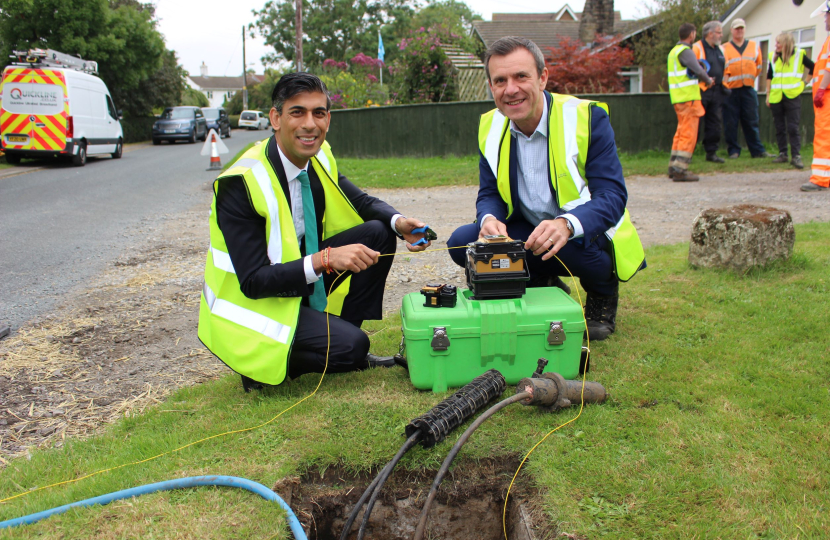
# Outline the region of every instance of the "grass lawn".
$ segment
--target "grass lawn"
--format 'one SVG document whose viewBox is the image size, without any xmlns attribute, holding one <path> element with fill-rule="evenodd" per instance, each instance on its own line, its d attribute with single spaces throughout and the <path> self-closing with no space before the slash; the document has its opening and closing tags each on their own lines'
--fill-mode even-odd
<svg viewBox="0 0 830 540">
<path fill-rule="evenodd" d="M 530 456 L 519 482 L 539 489 L 538 504 L 550 526 L 575 538 L 704 538 L 777 539 L 830 537 L 830 369 L 826 323 L 830 257 L 830 223 L 796 226 L 796 249 L 791 261 L 745 275 L 690 268 L 686 262 L 688 244 L 649 248 L 649 268 L 623 286 L 617 335 L 594 345 L 590 378 L 605 385 L 611 396 L 605 404 L 587 407 L 579 420 L 550 437 Z M 272 486 L 283 477 L 334 468 L 358 473 L 387 462 L 401 444 L 404 425 L 446 396 L 413 390 L 402 368 L 325 376 L 318 394 L 263 428 L 211 440 L 142 464 L 125 467 L 74 483 L 31 493 L 0 506 L 0 521 L 136 485 L 198 474 L 238 475 Z M 203 437 L 265 422 L 313 391 L 320 377 L 308 375 L 266 392 L 243 393 L 237 375 L 181 391 L 142 416 L 125 418 L 97 438 L 67 442 L 63 448 L 33 451 L 30 459 L 12 459 L 0 473 L 0 498 L 157 455 Z M 248 492 L 203 488 L 152 495 L 93 509 L 81 509 L 23 528 L 0 533 L 0 538 L 289 538 L 280 510 Z M 575 408 L 553 414 L 515 405 L 504 409 L 481 427 L 462 450 L 453 474 L 462 475 L 465 467 L 487 459 L 514 461 L 550 430 L 574 416 Z M 403 458 L 400 470 L 437 469 L 460 431 L 429 451 L 418 447 Z M 400 338 L 400 317 L 394 315 L 367 325 L 377 353 L 393 353 Z"/>
<path fill-rule="evenodd" d="M 478 156 L 449 156 L 429 158 L 391 158 L 375 159 L 337 158 L 339 171 L 362 188 L 405 188 L 453 185 L 478 185 Z M 761 172 L 794 170 L 790 164 L 771 164 L 771 158 L 752 159 L 748 152 L 743 152 L 740 158 L 735 160 L 727 159 L 725 164 L 706 163 L 703 149 L 698 145 L 690 170 L 700 174 L 708 174 L 738 172 Z M 655 150 L 633 154 L 619 153 L 625 176 L 644 175 L 665 176 L 668 168 L 669 153 Z M 802 157 L 805 164 L 805 171 L 809 170 L 813 154 L 812 145 L 802 148 Z M 231 160 L 226 162 L 225 169 L 250 147 L 251 143 Z M 727 154 L 722 150 L 722 158 Z"/>
</svg>

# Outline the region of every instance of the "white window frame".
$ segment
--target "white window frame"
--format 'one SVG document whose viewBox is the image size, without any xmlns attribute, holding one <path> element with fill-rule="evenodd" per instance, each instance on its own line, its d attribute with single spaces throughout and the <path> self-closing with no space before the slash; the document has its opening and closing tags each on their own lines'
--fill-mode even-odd
<svg viewBox="0 0 830 540">
<path fill-rule="evenodd" d="M 619 76 L 627 79 L 634 76 L 638 77 L 637 78 L 637 82 L 636 89 L 628 93 L 634 94 L 639 93 L 643 93 L 643 69 L 640 65 L 635 70 L 629 67 L 627 71 L 621 71 L 616 74 Z M 630 89 L 630 83 L 629 86 Z"/>
</svg>

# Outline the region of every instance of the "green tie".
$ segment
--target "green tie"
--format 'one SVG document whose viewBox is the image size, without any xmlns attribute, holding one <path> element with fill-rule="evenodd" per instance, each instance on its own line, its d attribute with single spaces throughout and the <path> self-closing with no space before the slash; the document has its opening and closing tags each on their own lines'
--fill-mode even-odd
<svg viewBox="0 0 830 540">
<path fill-rule="evenodd" d="M 301 171 L 297 177 L 302 187 L 301 191 L 303 204 L 305 232 L 305 250 L 307 255 L 315 254 L 318 250 L 318 243 L 316 213 L 308 175 L 306 171 Z M 313 292 L 309 300 L 309 304 L 312 309 L 322 312 L 326 308 L 327 302 L 324 286 L 320 280 L 313 285 Z"/>
</svg>

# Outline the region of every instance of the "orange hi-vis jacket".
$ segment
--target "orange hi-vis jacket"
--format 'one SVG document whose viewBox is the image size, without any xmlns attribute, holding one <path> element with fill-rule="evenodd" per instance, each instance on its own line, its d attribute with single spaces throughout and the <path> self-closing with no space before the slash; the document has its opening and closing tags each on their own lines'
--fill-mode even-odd
<svg viewBox="0 0 830 540">
<path fill-rule="evenodd" d="M 692 49 L 699 61 L 700 60 L 706 60 L 706 56 L 702 40 L 698 40 L 698 41 L 694 43 Z M 702 93 L 710 87 L 701 81 L 699 84 Z M 725 80 L 725 73 L 724 75 L 724 82 Z"/>
<path fill-rule="evenodd" d="M 826 187 L 830 186 L 830 104 L 825 97 L 824 107 L 818 108 L 814 107 L 815 119 L 814 142 L 814 156 L 812 161 L 810 181 L 815 184 Z M 812 91 L 814 97 L 818 90 L 823 76 L 830 76 L 830 70 L 828 70 L 828 57 L 830 57 L 830 37 L 828 37 L 821 49 L 813 71 L 814 75 Z"/>
<path fill-rule="evenodd" d="M 761 49 L 756 42 L 749 40 L 746 43 L 743 54 L 740 54 L 731 41 L 722 46 L 725 58 L 725 62 L 723 82 L 725 86 L 731 89 L 739 88 L 745 86 L 754 86 L 757 76 L 761 69 L 762 63 Z"/>
</svg>

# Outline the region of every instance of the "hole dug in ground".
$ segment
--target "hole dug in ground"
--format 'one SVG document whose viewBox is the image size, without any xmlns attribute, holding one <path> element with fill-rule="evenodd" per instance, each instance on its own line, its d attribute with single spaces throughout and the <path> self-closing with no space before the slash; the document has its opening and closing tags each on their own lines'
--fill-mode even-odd
<svg viewBox="0 0 830 540">
<path fill-rule="evenodd" d="M 429 513 L 425 538 L 432 540 L 498 540 L 503 539 L 502 516 L 505 494 L 519 462 L 513 459 L 457 462 L 444 480 Z M 331 468 L 322 473 L 309 473 L 300 478 L 294 477 L 279 482 L 274 488 L 294 510 L 311 540 L 339 540 L 346 520 L 360 497 L 378 471 L 374 471 L 371 476 L 350 474 L 338 468 Z M 365 536 L 366 540 L 409 540 L 413 537 L 423 506 L 437 470 L 409 471 L 399 466 L 385 484 L 372 512 Z M 508 540 L 541 540 L 549 537 L 550 531 L 534 527 L 534 522 L 543 523 L 531 502 L 535 493 L 518 480 L 511 490 L 507 515 Z M 363 517 L 362 510 L 347 539 L 354 540 Z"/>
</svg>

